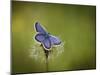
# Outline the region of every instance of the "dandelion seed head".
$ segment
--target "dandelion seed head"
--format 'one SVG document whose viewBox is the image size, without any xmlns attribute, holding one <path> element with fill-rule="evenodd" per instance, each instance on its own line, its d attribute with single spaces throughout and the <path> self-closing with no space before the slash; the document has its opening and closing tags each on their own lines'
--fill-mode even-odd
<svg viewBox="0 0 100 75">
<path fill-rule="evenodd" d="M 39 44 L 35 43 L 34 43 L 33 47 L 32 45 L 29 51 L 29 56 L 30 58 L 35 60 L 36 61 L 42 62 L 46 62 L 46 60 L 45 56 L 46 58 L 43 47 Z M 62 42 L 61 44 L 57 46 L 53 46 L 49 53 L 48 58 L 48 60 L 57 58 L 58 57 L 64 52 L 64 46 L 65 42 Z"/>
</svg>

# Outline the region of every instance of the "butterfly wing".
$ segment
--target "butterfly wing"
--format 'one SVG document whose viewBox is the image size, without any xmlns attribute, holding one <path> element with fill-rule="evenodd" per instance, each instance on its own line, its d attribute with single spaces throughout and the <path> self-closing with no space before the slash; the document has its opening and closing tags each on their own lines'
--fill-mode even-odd
<svg viewBox="0 0 100 75">
<path fill-rule="evenodd" d="M 61 42 L 59 38 L 54 36 L 50 35 L 50 40 L 52 45 L 59 45 Z"/>
<path fill-rule="evenodd" d="M 39 33 L 35 35 L 35 39 L 39 42 L 44 42 L 42 41 L 46 39 L 45 38 L 44 34 Z"/>
<path fill-rule="evenodd" d="M 44 47 L 44 48 L 49 49 L 51 48 L 51 45 L 59 45 L 61 42 L 58 37 L 57 37 L 50 35 L 49 36 L 47 39 L 46 36 L 48 33 L 49 32 L 46 32 L 42 26 L 41 26 L 39 22 L 36 22 L 35 24 L 35 28 L 37 32 L 38 32 L 40 33 L 36 34 L 35 38 L 37 41 L 42 43 Z"/>
<path fill-rule="evenodd" d="M 40 33 L 38 33 L 37 35 L 36 33 L 35 40 L 37 40 L 39 43 L 40 41 L 42 45 L 43 43 L 43 46 L 46 50 L 51 48 L 51 42 L 49 38 L 45 38 L 45 35 Z"/>
<path fill-rule="evenodd" d="M 45 49 L 46 47 L 46 50 L 51 48 L 51 42 L 49 38 L 46 38 L 42 43 L 44 47 Z"/>
<path fill-rule="evenodd" d="M 45 34 L 46 32 L 42 26 L 41 26 L 39 22 L 37 22 L 36 21 L 35 26 L 36 31 L 41 33 Z"/>
</svg>

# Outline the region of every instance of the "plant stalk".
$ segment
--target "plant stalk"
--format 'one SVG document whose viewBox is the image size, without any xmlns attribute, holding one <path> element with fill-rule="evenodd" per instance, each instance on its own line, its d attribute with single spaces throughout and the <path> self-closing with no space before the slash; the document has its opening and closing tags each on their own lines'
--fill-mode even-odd
<svg viewBox="0 0 100 75">
<path fill-rule="evenodd" d="M 44 48 L 42 44 L 41 45 L 44 51 L 46 60 L 46 70 L 48 73 L 48 61 L 49 51 Z"/>
</svg>

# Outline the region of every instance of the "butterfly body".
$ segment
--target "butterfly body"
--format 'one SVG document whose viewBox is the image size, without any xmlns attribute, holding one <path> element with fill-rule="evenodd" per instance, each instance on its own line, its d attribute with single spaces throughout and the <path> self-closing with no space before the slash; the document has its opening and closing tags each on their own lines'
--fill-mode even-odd
<svg viewBox="0 0 100 75">
<path fill-rule="evenodd" d="M 35 23 L 35 27 L 37 34 L 35 35 L 35 39 L 42 44 L 45 50 L 50 50 L 51 49 L 53 45 L 59 45 L 61 42 L 59 38 L 52 35 L 45 30 L 46 29 L 42 27 L 39 22 L 37 22 Z"/>
</svg>

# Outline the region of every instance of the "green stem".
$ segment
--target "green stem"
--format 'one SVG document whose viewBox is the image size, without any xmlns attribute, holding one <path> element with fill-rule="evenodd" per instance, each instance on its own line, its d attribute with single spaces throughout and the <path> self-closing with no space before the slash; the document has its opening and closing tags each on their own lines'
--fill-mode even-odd
<svg viewBox="0 0 100 75">
<path fill-rule="evenodd" d="M 44 48 L 42 44 L 41 45 L 44 51 L 46 59 L 46 70 L 48 73 L 48 59 L 49 51 Z"/>
<path fill-rule="evenodd" d="M 45 54 L 46 58 L 46 71 L 48 71 L 48 59 L 49 51 L 44 49 Z"/>
<path fill-rule="evenodd" d="M 46 70 L 48 73 L 48 58 L 46 58 Z"/>
</svg>

